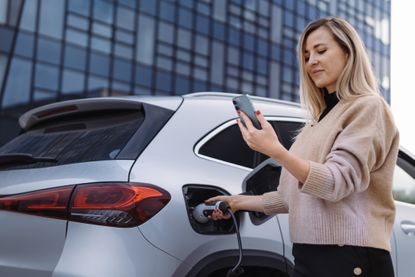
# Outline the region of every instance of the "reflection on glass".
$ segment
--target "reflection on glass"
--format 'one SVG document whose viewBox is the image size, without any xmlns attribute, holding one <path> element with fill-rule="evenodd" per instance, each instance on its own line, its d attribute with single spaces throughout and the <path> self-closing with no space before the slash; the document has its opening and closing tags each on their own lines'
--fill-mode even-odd
<svg viewBox="0 0 415 277">
<path fill-rule="evenodd" d="M 88 37 L 86 33 L 71 29 L 68 28 L 66 31 L 66 41 L 78 45 L 85 47 L 87 46 L 88 41 Z"/>
<path fill-rule="evenodd" d="M 60 39 L 62 38 L 63 29 L 64 9 L 64 4 L 65 4 L 64 0 L 42 0 L 40 5 L 39 28 L 39 33 L 45 35 Z"/>
<path fill-rule="evenodd" d="M 158 38 L 159 40 L 167 43 L 172 44 L 174 43 L 174 29 L 173 25 L 167 23 L 161 22 L 159 22 L 159 29 Z"/>
<path fill-rule="evenodd" d="M 112 34 L 112 31 L 111 26 L 110 26 L 106 24 L 102 24 L 97 22 L 93 22 L 92 28 L 92 32 L 99 35 L 110 38 Z"/>
<path fill-rule="evenodd" d="M 0 53 L 0 88 L 2 85 L 3 78 L 5 71 L 5 69 L 7 61 L 7 56 L 5 55 L 1 55 Z"/>
<path fill-rule="evenodd" d="M 191 34 L 189 31 L 181 29 L 179 29 L 178 32 L 178 45 L 186 49 L 190 49 L 191 47 Z"/>
<path fill-rule="evenodd" d="M 154 50 L 154 44 L 155 36 L 154 38 L 155 30 L 155 25 L 154 20 L 150 17 L 144 16 L 140 16 L 138 24 L 138 33 L 136 47 L 136 51 L 137 55 L 136 57 L 137 61 L 150 65 L 153 64 Z M 145 1 L 148 2 L 154 2 L 152 1 Z"/>
<path fill-rule="evenodd" d="M 85 16 L 89 16 L 90 6 L 90 5 L 92 2 L 93 1 L 77 0 L 69 0 L 68 6 L 69 10 L 70 11 L 75 12 L 79 14 L 81 14 Z"/>
<path fill-rule="evenodd" d="M 111 52 L 111 43 L 108 39 L 98 38 L 100 37 L 93 36 L 91 40 L 91 48 L 96 50 L 101 51 L 108 54 Z"/>
<path fill-rule="evenodd" d="M 159 10 L 160 14 L 160 18 L 170 22 L 173 23 L 175 20 L 175 6 L 171 3 L 160 1 L 160 8 Z"/>
<path fill-rule="evenodd" d="M 65 48 L 64 64 L 65 66 L 66 67 L 78 70 L 80 70 L 84 71 L 86 66 L 86 53 L 85 49 L 78 47 L 67 45 Z"/>
<path fill-rule="evenodd" d="M 67 18 L 67 24 L 72 27 L 77 28 L 82 30 L 87 31 L 89 26 L 89 21 L 85 18 L 71 14 L 69 14 Z"/>
<path fill-rule="evenodd" d="M 172 78 L 171 74 L 160 70 L 156 74 L 156 88 L 159 90 L 170 93 L 171 92 L 171 88 Z"/>
<path fill-rule="evenodd" d="M 96 0 L 94 1 L 93 10 L 93 15 L 94 19 L 95 19 L 111 24 L 113 23 L 113 5 L 111 0 L 111 2 L 103 0 Z"/>
<path fill-rule="evenodd" d="M 212 54 L 210 68 L 210 78 L 213 83 L 219 84 L 223 84 L 224 68 L 224 45 L 221 43 L 213 41 L 212 46 Z"/>
<path fill-rule="evenodd" d="M 31 79 L 32 65 L 30 61 L 16 57 L 12 59 L 9 72 L 4 94 L 3 99 L 2 107 L 10 107 L 14 105 L 27 103 L 30 99 Z M 3 67 L 4 69 L 5 60 L 6 60 L 4 56 L 0 56 L 0 75 Z"/>
<path fill-rule="evenodd" d="M 36 64 L 35 75 L 35 85 L 40 88 L 48 89 L 50 90 L 57 91 L 58 87 L 59 69 L 58 67 L 47 65 L 42 63 L 38 63 Z"/>
<path fill-rule="evenodd" d="M 119 57 L 122 57 L 128 59 L 132 59 L 133 55 L 133 51 L 132 47 L 117 43 L 115 46 L 115 55 Z"/>
<path fill-rule="evenodd" d="M 29 58 L 32 58 L 33 54 L 34 38 L 32 34 L 29 34 L 21 31 L 18 35 L 15 48 L 15 52 L 14 53 L 21 56 Z"/>
<path fill-rule="evenodd" d="M 22 14 L 20 21 L 20 27 L 21 29 L 34 32 L 36 27 L 36 17 L 38 4 L 37 6 L 37 0 L 32 0 L 34 1 L 24 1 L 23 13 Z M 7 0 L 0 0 L 3 1 L 7 2 Z M 1 12 L 2 8 L 0 8 Z"/>
<path fill-rule="evenodd" d="M 147 87 L 150 87 L 152 83 L 152 78 L 153 76 L 151 67 L 149 67 L 142 65 L 137 65 L 136 68 L 136 75 L 135 80 L 136 78 L 136 83 Z"/>
<path fill-rule="evenodd" d="M 41 61 L 52 63 L 58 65 L 62 62 L 60 60 L 61 50 L 61 45 L 59 42 L 52 40 L 40 37 L 38 38 L 37 55 L 37 59 Z"/>
<path fill-rule="evenodd" d="M 105 89 L 108 88 L 108 79 L 106 78 L 100 78 L 96 76 L 91 75 L 88 80 L 88 91 L 100 91 Z M 100 96 L 98 95 L 93 95 L 96 96 Z"/>
<path fill-rule="evenodd" d="M 69 70 L 65 70 L 63 71 L 62 92 L 64 94 L 82 94 L 84 90 L 84 86 L 85 78 L 84 74 Z"/>
<path fill-rule="evenodd" d="M 134 30 L 134 24 L 135 16 L 134 12 L 130 9 L 125 8 L 120 6 L 118 6 L 117 11 L 117 26 L 120 27 L 124 28 L 128 30 Z"/>
<path fill-rule="evenodd" d="M 129 82 L 131 81 L 132 64 L 129 61 L 120 59 L 114 59 L 113 77 L 118 80 Z"/>
<path fill-rule="evenodd" d="M 7 19 L 8 2 L 8 0 L 0 0 L 0 24 L 5 24 Z"/>
<path fill-rule="evenodd" d="M 108 56 L 99 54 L 97 53 L 91 52 L 90 57 L 90 71 L 95 74 L 105 77 L 109 76 L 110 61 Z"/>
<path fill-rule="evenodd" d="M 187 28 L 192 28 L 192 22 L 193 16 L 190 10 L 189 10 L 185 8 L 180 8 L 179 11 L 179 26 Z"/>
</svg>

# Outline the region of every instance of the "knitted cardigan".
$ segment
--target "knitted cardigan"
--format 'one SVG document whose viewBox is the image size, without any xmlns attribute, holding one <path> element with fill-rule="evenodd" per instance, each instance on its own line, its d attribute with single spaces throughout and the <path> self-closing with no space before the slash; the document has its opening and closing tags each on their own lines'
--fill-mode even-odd
<svg viewBox="0 0 415 277">
<path fill-rule="evenodd" d="M 378 248 L 390 251 L 390 240 L 395 214 L 395 208 L 392 193 L 392 184 L 393 174 L 399 148 L 399 134 L 387 103 L 379 95 L 366 95 L 347 101 L 342 100 L 319 122 L 305 125 L 289 151 L 309 161 L 310 170 L 305 182 L 301 183 L 285 169 L 282 170 L 278 191 L 263 194 L 264 213 L 268 214 L 289 213 L 290 236 L 292 241 L 296 243 L 353 245 Z"/>
</svg>

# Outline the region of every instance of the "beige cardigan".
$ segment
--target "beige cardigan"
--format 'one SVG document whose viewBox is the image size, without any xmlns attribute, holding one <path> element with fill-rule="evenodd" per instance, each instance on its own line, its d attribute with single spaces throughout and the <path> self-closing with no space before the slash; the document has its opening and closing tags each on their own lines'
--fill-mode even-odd
<svg viewBox="0 0 415 277">
<path fill-rule="evenodd" d="M 310 162 L 310 172 L 303 185 L 287 171 L 283 169 L 280 180 L 278 191 L 268 193 L 263 195 L 265 214 L 289 213 L 290 235 L 293 242 L 297 243 L 350 245 L 374 247 L 390 251 L 390 240 L 395 214 L 395 208 L 392 193 L 392 180 L 399 147 L 399 135 L 388 105 L 379 95 L 362 96 L 351 101 L 340 101 L 320 122 L 313 124 L 306 124 L 289 151 Z"/>
</svg>

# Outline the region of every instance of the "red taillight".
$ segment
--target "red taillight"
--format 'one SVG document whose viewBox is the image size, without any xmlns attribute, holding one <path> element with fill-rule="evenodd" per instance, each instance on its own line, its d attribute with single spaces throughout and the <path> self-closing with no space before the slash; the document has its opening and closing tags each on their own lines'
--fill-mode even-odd
<svg viewBox="0 0 415 277">
<path fill-rule="evenodd" d="M 170 201 L 170 195 L 165 191 L 157 187 L 148 185 L 130 185 L 123 183 L 109 184 L 94 184 L 79 186 L 76 187 L 72 198 L 70 214 L 71 214 L 71 220 L 88 223 L 121 227 L 128 227 L 140 225 L 149 219 L 161 210 Z"/>
<path fill-rule="evenodd" d="M 68 205 L 72 191 L 75 186 L 67 186 L 65 187 L 55 188 L 27 193 L 2 197 L 0 199 L 0 209 L 3 210 L 12 211 L 37 215 L 58 218 L 67 219 L 68 211 Z"/>
<path fill-rule="evenodd" d="M 123 183 L 93 183 L 81 185 L 56 188 L 0 198 L 0 209 L 63 219 L 87 223 L 119 227 L 128 227 L 137 226 L 145 222 L 161 210 L 170 201 L 170 195 L 165 191 L 155 186 L 145 184 Z"/>
</svg>

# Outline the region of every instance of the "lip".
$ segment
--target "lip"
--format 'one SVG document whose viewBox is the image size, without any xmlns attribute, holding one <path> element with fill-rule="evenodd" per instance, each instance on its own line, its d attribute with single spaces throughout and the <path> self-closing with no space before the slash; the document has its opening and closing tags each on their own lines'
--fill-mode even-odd
<svg viewBox="0 0 415 277">
<path fill-rule="evenodd" d="M 314 69 L 316 70 L 312 70 L 311 73 L 313 75 L 315 75 L 319 73 L 325 71 L 322 69 Z"/>
</svg>

